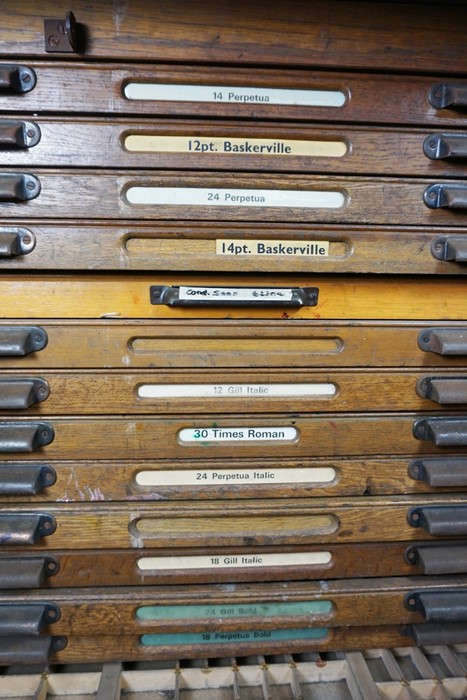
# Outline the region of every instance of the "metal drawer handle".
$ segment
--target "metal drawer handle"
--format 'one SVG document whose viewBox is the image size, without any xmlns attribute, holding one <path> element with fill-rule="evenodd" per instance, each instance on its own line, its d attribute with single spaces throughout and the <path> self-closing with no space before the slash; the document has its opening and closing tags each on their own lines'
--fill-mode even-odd
<svg viewBox="0 0 467 700">
<path fill-rule="evenodd" d="M 0 227 L 0 258 L 9 258 L 30 253 L 34 249 L 36 242 L 35 235 L 29 230 L 21 228 L 8 228 Z"/>
<path fill-rule="evenodd" d="M 19 512 L 17 513 L 0 513 L 0 544 L 10 546 L 35 544 L 42 538 L 53 534 L 56 528 L 56 523 L 54 518 L 50 514 Z"/>
<path fill-rule="evenodd" d="M 437 209 L 441 208 L 448 209 L 467 209 L 467 185 L 438 183 L 428 186 L 425 190 L 423 196 L 424 203 L 431 209 Z"/>
<path fill-rule="evenodd" d="M 63 636 L 45 637 L 30 637 L 14 635 L 7 638 L 0 638 L 0 665 L 24 664 L 33 665 L 46 663 L 51 655 L 64 649 L 67 645 L 67 638 Z"/>
<path fill-rule="evenodd" d="M 428 102 L 436 109 L 442 109 L 451 108 L 458 109 L 467 108 L 467 84 L 443 83 L 436 83 L 430 89 L 428 95 Z"/>
<path fill-rule="evenodd" d="M 0 327 L 0 356 L 24 356 L 41 350 L 45 348 L 48 341 L 48 337 L 46 332 L 43 328 L 36 326 L 16 326 L 10 327 Z"/>
<path fill-rule="evenodd" d="M 40 464 L 29 464 L 9 462 L 0 462 L 0 495 L 9 495 L 13 496 L 20 495 L 35 495 L 54 484 L 57 477 L 55 470 L 48 465 Z"/>
<path fill-rule="evenodd" d="M 448 356 L 467 355 L 467 327 L 458 329 L 436 328 L 421 331 L 418 337 L 418 345 L 420 349 L 427 352 L 432 352 L 444 356 Z"/>
<path fill-rule="evenodd" d="M 297 308 L 305 306 L 315 306 L 318 301 L 318 288 L 275 288 L 257 287 L 253 288 L 239 287 L 218 287 L 176 286 L 172 287 L 166 286 L 150 286 L 150 298 L 151 304 L 173 307 L 185 306 L 186 307 L 198 306 L 237 307 L 241 306 L 256 307 L 288 307 Z"/>
<path fill-rule="evenodd" d="M 33 90 L 36 85 L 37 80 L 36 75 L 32 68 L 24 65 L 2 64 L 0 67 L 0 91 L 19 94 L 23 94 Z"/>
<path fill-rule="evenodd" d="M 406 562 L 412 565 L 421 566 L 424 575 L 439 575 L 444 574 L 467 573 L 467 545 L 463 544 L 455 544 L 457 545 L 419 546 L 412 546 L 408 547 L 405 553 L 405 558 Z"/>
<path fill-rule="evenodd" d="M 42 586 L 46 578 L 57 574 L 59 570 L 59 562 L 52 557 L 45 556 L 39 557 L 2 557 L 0 560 L 0 589 L 17 589 L 38 588 Z"/>
<path fill-rule="evenodd" d="M 428 399 L 441 405 L 448 404 L 462 404 L 467 403 L 467 377 L 424 377 L 417 382 L 416 389 L 417 393 L 420 397 Z"/>
<path fill-rule="evenodd" d="M 467 417 L 465 418 L 426 418 L 417 420 L 413 426 L 413 434 L 416 439 L 421 440 L 428 440 L 432 442 L 437 446 L 449 446 L 454 447 L 463 446 L 467 446 Z"/>
<path fill-rule="evenodd" d="M 422 528 L 427 531 L 430 535 L 437 536 L 467 536 L 467 506 L 460 505 L 442 506 L 429 506 L 418 506 L 409 510 L 407 517 L 408 524 L 416 528 Z"/>
<path fill-rule="evenodd" d="M 442 236 L 437 238 L 432 242 L 431 249 L 432 255 L 437 259 L 445 261 L 462 262 L 467 262 L 467 241 L 466 236 Z"/>
<path fill-rule="evenodd" d="M 34 175 L 27 173 L 0 173 L 0 201 L 16 202 L 21 201 L 28 201 L 35 198 L 40 194 L 41 186 L 39 179 Z"/>
<path fill-rule="evenodd" d="M 7 379 L 0 379 L 0 410 L 23 410 L 37 403 L 42 402 L 47 399 L 50 393 L 49 385 L 44 379 L 38 378 L 9 378 Z"/>
<path fill-rule="evenodd" d="M 463 457 L 457 458 L 425 458 L 412 461 L 409 465 L 408 471 L 410 476 L 414 479 L 425 482 L 431 486 L 436 487 L 454 487 L 467 486 L 467 458 Z"/>
<path fill-rule="evenodd" d="M 467 134 L 446 134 L 434 134 L 426 138 L 423 145 L 423 150 L 426 156 L 433 160 L 450 159 L 460 159 L 467 158 Z"/>
<path fill-rule="evenodd" d="M 11 422 L 0 422 L 0 453 L 31 452 L 52 442 L 54 438 L 54 430 L 50 424 L 42 422 L 23 422 L 19 423 Z"/>
<path fill-rule="evenodd" d="M 409 593 L 405 596 L 405 606 L 408 610 L 420 613 L 427 622 L 440 622 L 444 621 L 449 622 L 467 621 L 467 591 L 460 591 L 455 590 L 431 591 L 417 591 Z"/>
<path fill-rule="evenodd" d="M 18 635 L 39 636 L 45 628 L 59 620 L 61 615 L 59 607 L 53 603 L 47 602 L 45 603 L 4 603 L 0 604 L 0 636 Z"/>
<path fill-rule="evenodd" d="M 467 625 L 460 623 L 450 622 L 452 623 L 428 623 L 417 625 L 407 625 L 402 628 L 401 633 L 412 638 L 418 646 L 443 645 L 467 643 Z"/>
<path fill-rule="evenodd" d="M 39 127 L 36 123 L 22 120 L 0 119 L 0 146 L 8 148 L 18 148 L 25 149 L 33 147 L 39 143 L 41 136 L 41 132 Z"/>
</svg>

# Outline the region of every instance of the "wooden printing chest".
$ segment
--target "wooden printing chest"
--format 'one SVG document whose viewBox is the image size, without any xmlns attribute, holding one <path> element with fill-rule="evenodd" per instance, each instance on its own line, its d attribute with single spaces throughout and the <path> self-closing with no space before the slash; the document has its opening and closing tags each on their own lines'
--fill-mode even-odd
<svg viewBox="0 0 467 700">
<path fill-rule="evenodd" d="M 0 83 L 0 253 L 1 259 L 0 418 L 0 663 L 134 660 L 467 641 L 467 465 L 466 172 L 466 7 L 462 4 L 412 4 L 329 1 L 281 3 L 95 2 L 53 3 L 3 1 Z"/>
</svg>

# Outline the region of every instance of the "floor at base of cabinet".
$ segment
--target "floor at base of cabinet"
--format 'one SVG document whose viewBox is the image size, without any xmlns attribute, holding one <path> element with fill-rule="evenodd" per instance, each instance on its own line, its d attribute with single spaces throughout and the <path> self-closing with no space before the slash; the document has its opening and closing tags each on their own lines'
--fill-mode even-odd
<svg viewBox="0 0 467 700">
<path fill-rule="evenodd" d="M 462 699 L 467 697 L 467 645 L 418 648 L 376 649 L 359 652 L 338 652 L 216 659 L 196 660 L 180 660 L 149 663 L 53 666 L 47 669 L 8 667 L 0 668 L 0 699 L 30 700 L 92 700 L 323 700 L 435 700 Z"/>
</svg>

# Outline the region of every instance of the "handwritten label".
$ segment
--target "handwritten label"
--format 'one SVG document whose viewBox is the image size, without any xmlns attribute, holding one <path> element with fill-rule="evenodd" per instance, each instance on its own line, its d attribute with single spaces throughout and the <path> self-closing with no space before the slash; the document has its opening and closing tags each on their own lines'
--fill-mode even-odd
<svg viewBox="0 0 467 700">
<path fill-rule="evenodd" d="M 256 553 L 241 554 L 236 552 L 228 555 L 223 554 L 203 555 L 141 557 L 136 564 L 140 571 L 158 571 L 212 569 L 216 569 L 276 567 L 317 566 L 327 567 L 331 562 L 333 556 L 327 550 L 317 552 L 285 552 L 273 554 L 260 552 Z"/>
<path fill-rule="evenodd" d="M 137 82 L 126 83 L 123 91 L 125 98 L 131 100 L 220 103 L 249 104 L 247 105 L 259 104 L 334 107 L 338 108 L 343 106 L 347 100 L 344 92 L 340 90 L 311 90 L 226 86 L 178 84 L 166 84 L 151 82 Z"/>
<path fill-rule="evenodd" d="M 139 486 L 179 486 L 188 485 L 192 486 L 241 485 L 285 484 L 300 483 L 330 483 L 336 478 L 336 471 L 332 468 L 317 468 L 291 469 L 279 468 L 261 469 L 240 469 L 234 470 L 230 469 L 215 470 L 211 469 L 187 470 L 148 470 L 137 472 L 135 480 Z"/>
<path fill-rule="evenodd" d="M 313 601 L 281 602 L 275 603 L 214 604 L 163 605 L 141 606 L 136 610 L 136 618 L 144 620 L 190 619 L 211 618 L 233 618 L 257 616 L 262 617 L 273 617 L 283 615 L 302 615 L 325 616 L 331 612 L 333 605 L 330 600 L 317 600 Z"/>
<path fill-rule="evenodd" d="M 163 136 L 143 134 L 130 134 L 125 137 L 124 143 L 125 149 L 131 152 L 181 153 L 237 155 L 288 156 L 329 157 L 343 157 L 347 151 L 347 146 L 343 141 L 297 140 L 289 140 L 227 137 L 175 136 Z"/>
<path fill-rule="evenodd" d="M 248 240 L 246 243 L 238 239 L 216 239 L 216 255 L 248 256 L 254 255 L 266 257 L 270 256 L 299 257 L 325 257 L 329 255 L 329 241 L 302 241 L 294 240 L 290 241 L 282 240 Z"/>
<path fill-rule="evenodd" d="M 168 187 L 132 186 L 125 192 L 128 203 L 136 205 L 162 205 L 195 206 L 250 207 L 299 208 L 326 209 L 338 209 L 344 206 L 346 200 L 344 195 L 341 191 L 299 190 L 234 189 L 205 188 L 193 187 Z"/>
<path fill-rule="evenodd" d="M 310 640 L 321 640 L 327 636 L 328 628 L 307 628 L 280 630 L 262 630 L 220 631 L 196 633 L 179 633 L 145 634 L 140 637 L 141 644 L 145 646 L 163 646 L 213 644 L 233 644 L 267 642 L 273 641 Z"/>
<path fill-rule="evenodd" d="M 140 385 L 137 390 L 138 397 L 154 399 L 161 398 L 186 398 L 190 397 L 199 398 L 259 398 L 282 397 L 307 397 L 312 398 L 321 397 L 328 398 L 334 396 L 336 392 L 336 385 L 331 383 L 298 383 L 276 384 L 269 384 L 148 384 Z"/>
<path fill-rule="evenodd" d="M 191 300 L 195 299 L 208 300 L 230 299 L 234 301 L 258 301 L 262 300 L 289 301 L 293 300 L 293 292 L 291 288 L 258 288 L 236 287 L 193 287 L 179 286 L 179 300 Z"/>
<path fill-rule="evenodd" d="M 178 436 L 181 444 L 206 443 L 241 442 L 252 442 L 256 441 L 271 442 L 295 442 L 298 438 L 298 429 L 290 427 L 245 427 L 224 428 L 186 428 L 179 431 Z"/>
</svg>

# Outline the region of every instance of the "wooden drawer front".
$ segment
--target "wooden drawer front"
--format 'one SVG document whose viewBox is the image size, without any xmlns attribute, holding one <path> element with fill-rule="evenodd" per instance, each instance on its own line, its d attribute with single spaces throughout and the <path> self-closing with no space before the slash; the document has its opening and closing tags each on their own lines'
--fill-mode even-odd
<svg viewBox="0 0 467 700">
<path fill-rule="evenodd" d="M 460 495 L 427 495 L 416 497 L 399 496 L 366 498 L 340 499 L 305 499 L 249 501 L 219 501 L 154 505 L 137 502 L 130 504 L 70 504 L 26 505 L 19 511 L 17 506 L 1 504 L 0 521 L 6 553 L 10 547 L 19 545 L 27 551 L 34 545 L 40 549 L 72 549 L 109 548 L 156 548 L 165 549 L 183 547 L 198 548 L 207 547 L 215 553 L 217 547 L 232 547 L 239 550 L 246 546 L 308 545 L 333 543 L 388 542 L 467 536 L 465 499 Z"/>
<path fill-rule="evenodd" d="M 351 626 L 358 626 L 363 618 L 369 624 L 403 624 L 450 619 L 449 615 L 458 612 L 458 622 L 465 622 L 467 587 L 465 576 L 454 581 L 448 577 L 428 578 L 353 579 L 329 582 L 324 592 L 320 582 L 294 583 L 238 584 L 231 593 L 218 586 L 158 587 L 157 591 L 147 587 L 134 588 L 72 589 L 55 590 L 44 597 L 44 592 L 5 593 L 0 604 L 0 632 L 26 634 L 27 622 L 37 625 L 37 631 L 57 635 L 157 634 L 185 632 L 188 624 L 190 633 L 260 629 L 268 630 Z M 439 609 L 440 599 L 448 606 L 447 597 L 451 597 L 452 613 L 449 607 L 443 612 Z M 42 609 L 47 611 L 51 624 L 44 620 L 37 621 Z M 15 618 L 14 612 L 21 612 L 23 619 Z M 420 610 L 418 601 L 425 606 Z"/>
<path fill-rule="evenodd" d="M 243 124 L 231 121 L 221 123 L 212 121 L 159 121 L 145 122 L 114 119 L 111 123 L 101 120 L 13 115 L 0 120 L 0 166 L 41 167 L 102 167 L 158 169 L 165 168 L 254 171 L 352 174 L 392 176 L 459 177 L 465 176 L 463 158 L 467 157 L 467 134 L 446 129 L 440 131 L 369 127 L 292 125 L 283 123 Z M 12 139 L 18 147 L 11 148 Z"/>
<path fill-rule="evenodd" d="M 371 368 L 416 367 L 434 368 L 438 371 L 457 367 L 462 372 L 467 364 L 467 323 L 437 322 L 431 324 L 416 322 L 390 323 L 386 322 L 348 323 L 336 321 L 331 325 L 316 319 L 312 324 L 301 320 L 255 321 L 238 320 L 234 323 L 220 320 L 164 321 L 124 321 L 113 318 L 99 321 L 55 320 L 20 321 L 7 319 L 0 321 L 0 365 L 1 369 L 28 369 L 36 371 L 55 368 L 160 369 L 196 369 L 235 368 L 278 369 L 285 366 L 294 369 L 349 367 Z M 423 351 L 418 345 L 422 338 L 426 339 Z"/>
<path fill-rule="evenodd" d="M 259 415 L 234 417 L 216 413 L 197 418 L 175 417 L 171 418 L 131 417 L 92 417 L 74 418 L 47 416 L 25 418 L 17 415 L 4 416 L 0 422 L 0 437 L 1 453 L 6 460 L 23 460 L 40 455 L 40 459 L 114 459 L 117 454 L 120 459 L 187 459 L 257 457 L 259 449 L 262 457 L 288 458 L 315 457 L 332 457 L 386 455 L 465 453 L 465 429 L 467 413 L 412 413 L 340 414 L 328 413 L 315 417 L 303 415 Z"/>
<path fill-rule="evenodd" d="M 108 64 L 99 66 L 91 64 L 25 61 L 16 62 L 34 73 L 36 79 L 35 88 L 22 94 L 2 93 L 0 97 L 0 110 L 5 113 L 114 114 L 130 115 L 245 118 L 254 120 L 264 119 L 359 123 L 461 127 L 466 125 L 465 109 L 453 106 L 438 108 L 437 99 L 430 105 L 429 94 L 437 90 L 439 85 L 456 85 L 465 90 L 467 79 L 448 77 L 385 75 L 383 81 L 379 75 L 341 72 L 298 71 L 282 69 L 240 68 L 178 66 L 158 65 L 153 66 Z M 140 84 L 149 86 L 142 88 L 143 99 L 139 98 Z M 1 64 L 11 66 L 10 60 Z"/>
<path fill-rule="evenodd" d="M 100 461 L 44 461 L 39 454 L 36 460 L 21 462 L 2 460 L 0 464 L 0 497 L 2 502 L 107 501 L 164 500 L 184 501 L 193 499 L 208 500 L 215 498 L 229 499 L 254 498 L 315 497 L 348 495 L 355 496 L 393 494 L 462 492 L 467 485 L 467 456 L 443 454 L 437 456 L 389 458 L 329 459 L 230 459 L 228 463 L 223 460 L 181 461 Z"/>
<path fill-rule="evenodd" d="M 107 2 L 90 5 L 82 0 L 76 0 L 72 7 L 80 28 L 77 50 L 92 58 L 141 60 L 158 61 L 218 62 L 340 67 L 411 71 L 452 71 L 465 64 L 466 55 L 463 29 L 466 17 L 464 7 L 426 5 L 421 14 L 418 7 L 382 5 L 376 14 L 363 3 L 353 3 L 348 6 L 329 0 L 315 1 L 312 8 L 305 2 L 294 2 L 288 7 L 263 3 L 252 6 L 244 2 L 232 7 L 210 1 L 202 5 L 184 0 L 172 5 L 148 5 L 142 0 L 133 0 L 117 11 Z M 9 59 L 10 55 L 50 56 L 55 43 L 44 43 L 44 17 L 64 19 L 65 11 L 57 12 L 56 3 L 46 0 L 39 7 L 31 0 L 23 1 L 20 9 L 14 0 L 4 0 L 4 39 L 0 52 Z M 81 33 L 85 34 L 86 41 L 81 42 Z"/>
<path fill-rule="evenodd" d="M 156 414 L 164 416 L 168 414 L 239 413 L 282 413 L 289 412 L 312 413 L 364 411 L 467 410 L 467 367 L 465 370 L 420 372 L 394 371 L 335 371 L 292 372 L 286 369 L 279 372 L 215 371 L 204 370 L 176 372 L 132 372 L 72 371 L 31 373 L 26 371 L 3 371 L 0 377 L 0 414 L 12 412 L 31 415 Z"/>
<path fill-rule="evenodd" d="M 419 541 L 387 543 L 329 544 L 224 547 L 152 549 L 146 546 L 143 551 L 124 549 L 64 550 L 30 551 L 26 548 L 4 547 L 0 555 L 2 589 L 14 589 L 121 586 L 259 581 L 270 581 L 289 580 L 346 579 L 350 577 L 364 577 L 467 574 L 467 541 L 451 540 L 431 542 Z"/>
<path fill-rule="evenodd" d="M 245 272 L 317 272 L 368 272 L 410 274 L 467 274 L 467 228 L 422 229 L 418 227 L 402 228 L 371 227 L 293 224 L 280 225 L 257 223 L 253 225 L 228 223 L 224 226 L 199 222 L 194 225 L 186 222 L 180 224 L 155 222 L 143 226 L 131 224 L 124 226 L 116 222 L 112 224 L 38 222 L 29 220 L 4 223 L 0 227 L 0 242 L 4 244 L 0 254 L 2 269 L 13 270 L 165 270 Z"/>
<path fill-rule="evenodd" d="M 6 219 L 43 218 L 75 219 L 164 220 L 182 219 L 194 221 L 251 221 L 367 224 L 465 226 L 467 222 L 467 180 L 379 178 L 356 177 L 280 175 L 257 176 L 241 173 L 237 175 L 212 173 L 138 171 L 133 174 L 123 171 L 71 171 L 7 168 L 0 175 L 0 185 L 5 192 L 0 207 L 2 217 Z"/>
<path fill-rule="evenodd" d="M 206 318 L 309 319 L 395 319 L 420 320 L 425 319 L 466 320 L 465 283 L 461 277 L 441 280 L 434 285 L 430 278 L 399 278 L 396 285 L 390 277 L 381 278 L 313 276 L 295 277 L 276 276 L 272 278 L 228 276 L 144 275 L 107 276 L 103 275 L 22 275 L 4 274 L 0 280 L 1 307 L 0 314 L 3 318 L 35 319 L 40 318 L 164 318 L 173 319 Z M 317 291 L 318 303 L 295 308 L 288 303 L 294 289 Z M 163 297 L 151 300 L 151 287 L 167 287 L 168 301 L 162 305 Z M 189 306 L 169 306 L 171 295 L 177 296 L 181 292 L 190 302 Z M 215 306 L 204 304 L 207 294 L 216 302 Z M 247 300 L 242 302 L 241 288 L 254 291 L 246 293 Z M 269 308 L 258 306 L 258 300 L 265 298 Z M 214 287 L 218 292 L 205 291 L 209 287 Z M 197 299 L 192 307 L 191 298 Z M 240 305 L 235 301 L 240 296 Z M 217 302 L 215 295 L 223 301 Z"/>
</svg>

